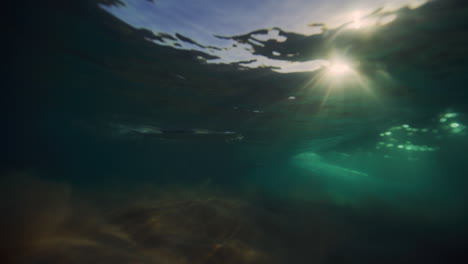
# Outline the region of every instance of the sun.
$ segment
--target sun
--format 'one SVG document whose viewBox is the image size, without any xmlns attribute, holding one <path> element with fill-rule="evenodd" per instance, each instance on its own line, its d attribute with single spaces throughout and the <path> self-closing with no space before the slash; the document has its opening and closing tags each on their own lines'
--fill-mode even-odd
<svg viewBox="0 0 468 264">
<path fill-rule="evenodd" d="M 304 88 L 316 91 L 320 94 L 320 110 L 329 102 L 337 102 L 337 100 L 347 100 L 346 97 L 360 100 L 366 98 L 370 100 L 378 100 L 372 89 L 373 85 L 374 85 L 372 79 L 367 77 L 365 73 L 361 71 L 362 67 L 361 61 L 357 60 L 355 56 L 350 56 L 345 52 L 335 51 L 330 52 L 329 54 L 324 54 L 324 58 L 321 60 L 321 64 L 318 72 L 314 74 L 310 80 L 304 84 Z"/>
<path fill-rule="evenodd" d="M 340 78 L 347 77 L 353 74 L 355 71 L 353 68 L 353 64 L 348 61 L 348 60 L 341 58 L 336 58 L 328 61 L 328 65 L 326 65 L 326 75 L 333 80 L 334 79 Z"/>
<path fill-rule="evenodd" d="M 338 76 L 339 76 L 351 73 L 352 72 L 352 68 L 351 67 L 348 63 L 340 61 L 335 61 L 337 62 L 332 62 L 328 67 L 328 71 L 331 75 Z"/>
</svg>

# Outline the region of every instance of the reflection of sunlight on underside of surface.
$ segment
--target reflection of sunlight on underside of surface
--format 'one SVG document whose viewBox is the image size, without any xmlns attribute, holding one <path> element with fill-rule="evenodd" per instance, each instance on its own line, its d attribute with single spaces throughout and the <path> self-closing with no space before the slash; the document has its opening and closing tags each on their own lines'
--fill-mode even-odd
<svg viewBox="0 0 468 264">
<path fill-rule="evenodd" d="M 363 13 L 359 11 L 355 11 L 351 16 L 350 18 L 350 22 L 346 22 L 350 24 L 348 24 L 348 28 L 357 29 L 357 30 L 366 28 L 374 26 L 382 26 L 392 22 L 397 18 L 397 14 L 392 14 L 383 16 L 373 17 L 368 17 L 368 15 L 364 14 Z"/>
<path fill-rule="evenodd" d="M 366 30 L 372 27 L 385 25 L 394 21 L 397 17 L 396 13 L 400 8 L 405 7 L 412 9 L 418 8 L 427 2 L 427 0 L 364 1 L 357 1 L 343 5 L 333 2 L 313 3 L 293 2 L 288 13 L 280 8 L 276 10 L 266 8 L 257 12 L 278 13 L 278 18 L 270 22 L 268 26 L 262 24 L 272 19 L 267 17 L 260 23 L 256 20 L 239 18 L 235 27 L 244 28 L 233 35 L 238 35 L 257 28 L 271 28 L 265 33 L 252 34 L 246 43 L 241 43 L 229 38 L 218 38 L 213 35 L 225 35 L 233 29 L 220 29 L 223 21 L 210 22 L 210 14 L 202 18 L 198 15 L 184 17 L 180 23 L 168 23 L 169 14 L 180 15 L 182 1 L 150 3 L 145 1 L 123 0 L 124 6 L 119 7 L 100 5 L 103 9 L 136 28 L 145 28 L 151 31 L 157 36 L 162 32 L 175 36 L 176 32 L 195 40 L 195 43 L 184 41 L 177 38 L 168 38 L 163 42 L 155 40 L 146 39 L 159 45 L 168 46 L 178 49 L 201 51 L 220 58 L 205 61 L 209 63 L 220 63 L 225 64 L 252 61 L 241 65 L 248 68 L 267 67 L 274 67 L 276 71 L 285 73 L 294 72 L 314 71 L 319 69 L 320 60 L 314 60 L 303 62 L 292 62 L 272 59 L 258 54 L 253 54 L 255 47 L 261 47 L 268 41 L 275 41 L 279 43 L 287 41 L 287 37 L 280 34 L 278 30 L 270 27 L 275 26 L 280 27 L 287 31 L 306 35 L 321 34 L 330 29 L 335 29 L 345 25 L 345 29 L 356 30 Z M 218 5 L 223 5 L 223 0 L 213 6 L 199 7 L 206 11 L 212 8 L 217 10 Z M 210 28 L 221 30 L 222 34 L 216 31 L 210 32 Z M 327 16 L 320 12 L 314 10 L 326 10 Z M 241 10 L 244 6 L 239 2 L 238 6 Z M 217 17 L 217 21 L 226 19 Z M 321 22 L 310 24 L 315 20 Z M 206 26 L 200 25 L 208 22 Z M 337 31 L 338 35 L 342 30 Z"/>
</svg>

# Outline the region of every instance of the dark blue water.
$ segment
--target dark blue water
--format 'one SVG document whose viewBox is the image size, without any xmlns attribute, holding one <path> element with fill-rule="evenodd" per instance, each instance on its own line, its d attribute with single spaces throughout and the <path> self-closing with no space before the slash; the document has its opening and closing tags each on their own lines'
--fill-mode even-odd
<svg viewBox="0 0 468 264">
<path fill-rule="evenodd" d="M 402 3 L 389 8 L 390 1 L 266 1 L 262 3 L 211 1 L 57 1 L 52 0 L 5 3 L 3 42 L 1 181 L 1 263 L 463 263 L 467 258 L 467 157 L 468 95 L 467 90 L 468 4 L 455 0 Z"/>
</svg>

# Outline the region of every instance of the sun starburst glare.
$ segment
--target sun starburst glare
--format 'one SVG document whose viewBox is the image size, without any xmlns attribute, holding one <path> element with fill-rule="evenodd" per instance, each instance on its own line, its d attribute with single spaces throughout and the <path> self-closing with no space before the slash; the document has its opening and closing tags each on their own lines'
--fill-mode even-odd
<svg viewBox="0 0 468 264">
<path fill-rule="evenodd" d="M 344 75 L 352 72 L 350 65 L 345 62 L 338 61 L 336 62 L 332 62 L 328 68 L 329 73 L 336 76 L 340 75 Z"/>
<path fill-rule="evenodd" d="M 326 67 L 326 75 L 329 80 L 336 80 L 346 78 L 356 74 L 356 72 L 354 69 L 356 62 L 354 62 L 354 63 L 347 59 L 340 57 L 335 57 L 337 58 L 330 59 L 327 64 Z"/>
<path fill-rule="evenodd" d="M 321 109 L 330 102 L 331 103 L 335 102 L 338 98 L 348 98 L 351 100 L 366 98 L 371 99 L 366 102 L 372 103 L 376 99 L 378 100 L 372 89 L 372 80 L 359 70 L 361 63 L 355 59 L 338 51 L 334 51 L 328 55 L 328 59 L 324 60 L 320 72 L 312 77 L 308 82 L 304 84 L 303 88 L 312 93 L 322 93 L 322 97 L 320 101 L 320 109 Z"/>
</svg>

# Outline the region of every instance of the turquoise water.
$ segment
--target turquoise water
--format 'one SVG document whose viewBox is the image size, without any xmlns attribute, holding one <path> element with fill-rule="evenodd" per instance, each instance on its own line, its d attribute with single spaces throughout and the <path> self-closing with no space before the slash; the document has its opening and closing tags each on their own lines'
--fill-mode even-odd
<svg viewBox="0 0 468 264">
<path fill-rule="evenodd" d="M 6 4 L 9 15 L 4 18 L 6 52 L 2 82 L 2 186 L 1 255 L 5 263 L 462 263 L 466 258 L 467 220 L 466 207 L 468 127 L 467 83 L 468 7 L 464 1 L 301 1 L 185 1 L 107 0 L 61 1 L 48 0 Z"/>
</svg>

